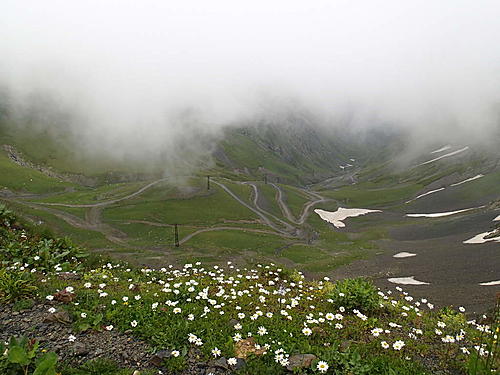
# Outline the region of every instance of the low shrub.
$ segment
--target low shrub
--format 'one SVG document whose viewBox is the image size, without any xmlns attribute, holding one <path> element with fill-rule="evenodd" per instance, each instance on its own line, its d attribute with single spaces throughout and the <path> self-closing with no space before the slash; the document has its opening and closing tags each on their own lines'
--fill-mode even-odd
<svg viewBox="0 0 500 375">
<path fill-rule="evenodd" d="M 11 269 L 1 268 L 0 271 L 0 302 L 8 303 L 13 302 L 23 297 L 31 296 L 35 294 L 38 288 L 35 284 L 36 280 L 34 276 L 29 272 L 23 271 L 19 271 Z"/>
<path fill-rule="evenodd" d="M 355 279 L 346 279 L 335 283 L 334 287 L 328 296 L 332 301 L 333 305 L 337 307 L 344 307 L 346 310 L 351 311 L 357 309 L 363 312 L 372 312 L 376 310 L 380 307 L 381 298 L 378 294 L 377 288 L 369 281 L 362 278 L 357 278 Z"/>
</svg>

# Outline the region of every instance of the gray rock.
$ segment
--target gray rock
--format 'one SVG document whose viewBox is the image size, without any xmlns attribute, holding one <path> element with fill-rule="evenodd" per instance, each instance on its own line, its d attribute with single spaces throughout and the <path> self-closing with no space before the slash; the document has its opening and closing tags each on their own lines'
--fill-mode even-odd
<svg viewBox="0 0 500 375">
<path fill-rule="evenodd" d="M 246 366 L 246 364 L 245 360 L 241 358 L 237 358 L 237 363 L 231 367 L 234 368 L 232 369 L 239 370 Z"/>
<path fill-rule="evenodd" d="M 224 369 L 228 369 L 227 360 L 225 357 L 221 357 L 211 362 L 209 365 L 216 367 L 222 368 Z"/>
<path fill-rule="evenodd" d="M 74 348 L 74 351 L 75 355 L 79 356 L 83 356 L 87 355 L 90 351 L 85 345 L 78 343 L 77 343 Z"/>
<path fill-rule="evenodd" d="M 68 324 L 72 322 L 72 319 L 70 315 L 65 311 L 60 311 L 58 312 L 54 312 L 56 313 L 46 315 L 45 319 L 43 320 L 46 322 L 57 323 Z"/>
<path fill-rule="evenodd" d="M 153 366 L 160 367 L 163 363 L 165 359 L 170 357 L 171 355 L 171 351 L 169 350 L 160 350 L 151 358 L 150 362 Z"/>
<path fill-rule="evenodd" d="M 317 358 L 315 355 L 311 354 L 296 354 L 298 355 L 294 355 L 289 358 L 289 365 L 287 366 L 287 370 L 291 371 L 295 371 L 299 369 L 306 368 L 310 367 L 312 362 Z"/>
<path fill-rule="evenodd" d="M 63 272 L 58 274 L 58 277 L 63 280 L 80 280 L 81 278 L 82 277 L 78 274 L 71 272 Z"/>
</svg>

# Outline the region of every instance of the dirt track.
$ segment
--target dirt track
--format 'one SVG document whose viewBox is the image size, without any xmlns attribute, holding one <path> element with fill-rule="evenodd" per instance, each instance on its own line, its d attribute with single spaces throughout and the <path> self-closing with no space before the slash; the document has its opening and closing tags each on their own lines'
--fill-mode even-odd
<svg viewBox="0 0 500 375">
<path fill-rule="evenodd" d="M 127 236 L 125 233 L 107 224 L 102 222 L 101 217 L 102 210 L 113 204 L 134 198 L 153 186 L 168 179 L 164 178 L 147 184 L 136 191 L 123 197 L 90 204 L 50 203 L 28 202 L 23 199 L 28 198 L 32 199 L 42 197 L 37 195 L 21 196 L 13 196 L 5 199 L 36 209 L 39 209 L 52 214 L 74 227 L 80 229 L 95 231 L 101 233 L 110 241 L 123 247 L 135 248 L 134 246 L 128 245 L 126 240 Z M 298 230 L 295 226 L 280 219 L 258 206 L 259 192 L 257 186 L 253 183 L 247 183 L 252 187 L 254 192 L 253 203 L 254 207 L 244 201 L 230 190 L 229 188 L 220 181 L 212 180 L 217 185 L 222 188 L 225 192 L 239 203 L 258 215 L 262 222 L 273 230 L 265 230 L 241 227 L 221 226 L 202 228 L 188 235 L 180 240 L 181 244 L 186 242 L 195 236 L 205 232 L 227 230 L 235 230 L 276 235 L 285 238 L 300 240 L 302 239 L 297 236 Z M 310 208 L 315 204 L 326 200 L 318 195 L 314 195 L 320 198 L 307 203 L 299 220 L 292 220 L 296 224 L 302 224 L 309 213 Z M 57 210 L 55 207 L 82 208 L 87 208 L 84 220 L 76 216 L 61 210 Z M 294 219 L 284 201 L 282 197 L 281 189 L 272 184 L 277 189 L 278 193 L 279 205 L 291 215 L 287 219 Z M 139 222 L 147 225 L 158 226 L 171 226 L 171 224 L 157 223 L 153 222 L 136 220 L 135 222 Z M 276 224 L 277 221 L 281 225 Z"/>
</svg>

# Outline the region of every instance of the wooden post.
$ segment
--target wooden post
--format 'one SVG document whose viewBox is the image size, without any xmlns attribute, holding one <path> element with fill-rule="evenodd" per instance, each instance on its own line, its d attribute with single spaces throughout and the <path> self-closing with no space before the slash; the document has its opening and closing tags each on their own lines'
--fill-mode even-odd
<svg viewBox="0 0 500 375">
<path fill-rule="evenodd" d="M 210 190 L 210 177 L 208 174 L 207 179 L 207 190 Z"/>
<path fill-rule="evenodd" d="M 180 246 L 179 241 L 178 228 L 178 224 L 174 224 L 174 241 L 175 247 L 179 247 Z"/>
<path fill-rule="evenodd" d="M 277 177 L 277 182 L 279 185 L 280 181 L 280 177 Z"/>
<path fill-rule="evenodd" d="M 267 175 L 268 174 L 264 175 L 264 181 L 266 185 L 267 183 Z"/>
</svg>

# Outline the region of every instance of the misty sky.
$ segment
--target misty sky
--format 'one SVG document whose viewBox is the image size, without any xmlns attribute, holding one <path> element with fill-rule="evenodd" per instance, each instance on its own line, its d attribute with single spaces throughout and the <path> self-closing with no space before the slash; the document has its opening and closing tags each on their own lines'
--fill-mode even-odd
<svg viewBox="0 0 500 375">
<path fill-rule="evenodd" d="M 1 0 L 0 8 L 0 83 L 7 86 L 20 103 L 32 92 L 48 92 L 61 106 L 77 113 L 75 123 L 93 135 L 97 129 L 104 139 L 119 137 L 136 141 L 138 125 L 145 143 L 156 144 L 161 139 L 171 139 L 185 130 L 185 122 L 179 125 L 179 114 L 188 109 L 197 115 L 190 119 L 208 129 L 250 118 L 257 113 L 273 110 L 293 100 L 301 103 L 307 108 L 331 119 L 350 111 L 361 125 L 387 123 L 422 129 L 450 128 L 485 133 L 498 125 L 500 94 L 500 2 L 476 0 L 390 1 L 305 1 L 289 0 L 283 1 L 187 0 L 141 1 Z"/>
</svg>

